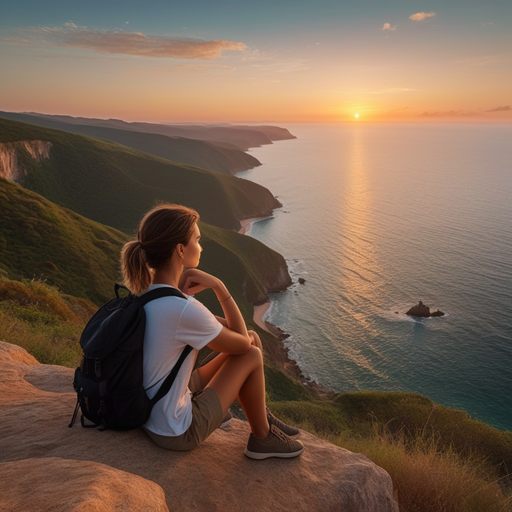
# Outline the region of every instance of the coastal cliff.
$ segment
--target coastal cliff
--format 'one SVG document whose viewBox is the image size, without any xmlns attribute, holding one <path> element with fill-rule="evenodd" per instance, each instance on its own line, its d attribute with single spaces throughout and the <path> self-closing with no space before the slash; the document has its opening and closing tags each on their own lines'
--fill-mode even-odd
<svg viewBox="0 0 512 512">
<path fill-rule="evenodd" d="M 192 138 L 134 131 L 113 126 L 100 126 L 65 122 L 53 117 L 16 113 L 0 112 L 0 116 L 6 118 L 44 127 L 106 140 L 118 143 L 156 156 L 221 173 L 234 175 L 238 173 L 261 165 L 259 161 L 251 155 L 240 149 L 228 143 L 224 145 L 194 138 L 191 132 Z M 275 129 L 275 137 L 281 137 L 288 138 L 276 127 L 269 127 Z"/>
<path fill-rule="evenodd" d="M 17 169 L 15 176 L 18 183 L 26 188 L 42 195 L 51 201 L 96 221 L 131 234 L 135 229 L 143 213 L 153 207 L 156 202 L 168 202 L 188 205 L 196 209 L 204 222 L 238 232 L 241 219 L 268 215 L 281 204 L 266 188 L 250 181 L 161 158 L 114 143 L 0 118 L 0 143 L 4 144 L 6 168 L 12 178 L 13 169 Z M 51 148 L 50 158 L 35 160 L 26 152 L 21 151 L 24 141 L 46 141 L 46 148 Z"/>
<path fill-rule="evenodd" d="M 81 507 L 103 503 L 103 510 L 121 508 L 131 510 L 230 510 L 257 511 L 294 510 L 307 512 L 314 510 L 343 510 L 349 512 L 398 512 L 389 475 L 363 455 L 349 452 L 303 431 L 301 438 L 307 448 L 300 458 L 289 461 L 268 459 L 256 462 L 245 458 L 243 453 L 249 434 L 248 424 L 239 420 L 233 420 L 233 426 L 226 430 L 217 430 L 196 450 L 186 453 L 166 451 L 153 444 L 141 429 L 127 432 L 104 431 L 81 428 L 79 424 L 69 430 L 68 425 L 76 398 L 71 386 L 74 370 L 58 366 L 42 365 L 20 347 L 0 341 L 0 408 L 2 415 L 0 430 L 0 508 L 11 510 L 33 510 L 45 504 L 52 504 L 52 510 L 85 510 Z"/>
<path fill-rule="evenodd" d="M 27 175 L 27 169 L 22 163 L 23 153 L 28 153 L 33 160 L 40 162 L 44 159 L 48 159 L 50 155 L 50 151 L 52 146 L 51 142 L 39 140 L 23 140 L 16 142 L 8 142 L 4 143 L 0 142 L 0 177 L 18 183 L 22 177 Z"/>
</svg>

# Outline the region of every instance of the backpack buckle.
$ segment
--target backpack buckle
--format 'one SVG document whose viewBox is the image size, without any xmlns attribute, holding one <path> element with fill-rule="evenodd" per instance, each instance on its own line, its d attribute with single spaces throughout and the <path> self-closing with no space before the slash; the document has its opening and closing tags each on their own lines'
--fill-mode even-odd
<svg viewBox="0 0 512 512">
<path fill-rule="evenodd" d="M 99 359 L 95 359 L 94 367 L 95 371 L 96 378 L 100 378 L 101 376 L 101 362 Z"/>
</svg>

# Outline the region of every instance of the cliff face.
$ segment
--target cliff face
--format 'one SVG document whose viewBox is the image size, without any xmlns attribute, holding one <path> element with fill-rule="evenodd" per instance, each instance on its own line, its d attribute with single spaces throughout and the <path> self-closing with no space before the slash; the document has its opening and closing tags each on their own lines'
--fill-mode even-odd
<svg viewBox="0 0 512 512">
<path fill-rule="evenodd" d="M 0 341 L 0 510 L 30 510 L 50 508 L 57 511 L 84 510 L 194 510 L 201 511 L 222 510 L 265 511 L 286 510 L 306 511 L 319 510 L 342 510 L 348 512 L 398 512 L 389 475 L 364 456 L 350 452 L 303 432 L 302 439 L 306 448 L 304 453 L 296 459 L 288 461 L 274 459 L 251 461 L 242 455 L 249 435 L 248 424 L 236 419 L 228 430 L 217 430 L 198 448 L 190 452 L 170 452 L 156 446 L 141 429 L 126 432 L 104 431 L 80 428 L 79 422 L 71 429 L 67 428 L 77 398 L 72 389 L 73 369 L 41 364 L 20 348 Z"/>
<path fill-rule="evenodd" d="M 0 176 L 10 181 L 19 183 L 22 176 L 26 175 L 26 171 L 21 163 L 21 156 L 20 152 L 25 151 L 36 161 L 39 162 L 44 159 L 48 159 L 50 155 L 50 150 L 52 146 L 51 142 L 36 140 L 24 140 L 26 141 L 0 143 Z"/>
</svg>

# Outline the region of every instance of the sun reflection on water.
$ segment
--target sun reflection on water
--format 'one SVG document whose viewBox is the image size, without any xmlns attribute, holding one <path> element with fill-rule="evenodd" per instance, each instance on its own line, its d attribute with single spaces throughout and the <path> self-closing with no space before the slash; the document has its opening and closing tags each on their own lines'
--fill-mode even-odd
<svg viewBox="0 0 512 512">
<path fill-rule="evenodd" d="M 363 130 L 353 130 L 350 134 L 351 139 L 348 146 L 350 163 L 345 169 L 346 178 L 344 182 L 345 189 L 341 194 L 344 198 L 338 211 L 341 236 L 337 246 L 339 271 L 338 277 L 340 293 L 337 300 L 338 324 L 343 330 L 343 357 L 359 367 L 367 370 L 379 378 L 387 378 L 386 374 L 374 367 L 373 361 L 377 362 L 386 358 L 371 343 L 380 335 L 372 320 L 378 307 L 379 290 L 383 285 L 381 270 L 375 249 L 374 213 L 372 201 L 372 192 L 369 177 L 364 134 Z M 361 304 L 367 309 L 362 311 Z"/>
</svg>

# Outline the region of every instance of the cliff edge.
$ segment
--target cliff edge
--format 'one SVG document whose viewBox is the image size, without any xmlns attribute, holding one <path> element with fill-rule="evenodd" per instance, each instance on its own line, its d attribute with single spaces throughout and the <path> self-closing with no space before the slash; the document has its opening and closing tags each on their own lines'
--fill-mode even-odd
<svg viewBox="0 0 512 512">
<path fill-rule="evenodd" d="M 182 453 L 166 451 L 153 444 L 141 429 L 127 432 L 100 431 L 79 427 L 67 428 L 76 401 L 71 386 L 73 370 L 59 366 L 41 365 L 22 348 L 0 341 L 0 510 L 34 510 L 51 504 L 53 510 L 113 510 L 119 508 L 133 510 L 209 510 L 282 511 L 342 510 L 346 512 L 397 512 L 398 508 L 394 500 L 391 479 L 387 473 L 362 455 L 349 452 L 303 431 L 302 438 L 306 448 L 302 456 L 289 461 L 272 459 L 252 462 L 243 455 L 249 432 L 248 424 L 235 419 L 230 429 L 217 431 L 195 451 Z"/>
</svg>

